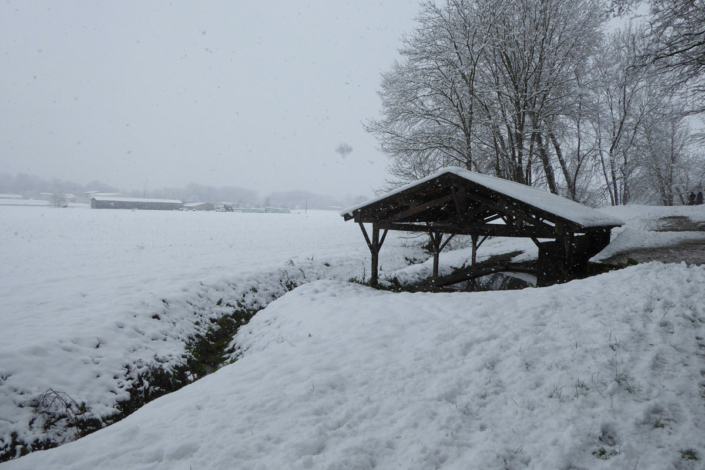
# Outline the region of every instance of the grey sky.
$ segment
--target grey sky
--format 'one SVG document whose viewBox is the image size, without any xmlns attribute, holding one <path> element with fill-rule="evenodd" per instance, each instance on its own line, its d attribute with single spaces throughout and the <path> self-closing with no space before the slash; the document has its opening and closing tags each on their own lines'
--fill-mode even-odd
<svg viewBox="0 0 705 470">
<path fill-rule="evenodd" d="M 377 92 L 381 72 L 388 70 L 397 56 L 401 34 L 411 31 L 418 8 L 417 0 L 373 1 L 232 1 L 210 2 L 104 1 L 9 1 L 0 3 L 0 172 L 25 172 L 83 182 L 96 178 L 124 189 L 141 189 L 146 179 L 149 188 L 195 183 L 249 187 L 263 194 L 272 190 L 303 189 L 332 194 L 369 194 L 385 179 L 386 158 L 375 149 L 376 141 L 362 130 L 361 122 L 378 114 L 380 104 Z M 352 145 L 353 151 L 344 158 L 335 150 L 342 141 Z"/>
</svg>

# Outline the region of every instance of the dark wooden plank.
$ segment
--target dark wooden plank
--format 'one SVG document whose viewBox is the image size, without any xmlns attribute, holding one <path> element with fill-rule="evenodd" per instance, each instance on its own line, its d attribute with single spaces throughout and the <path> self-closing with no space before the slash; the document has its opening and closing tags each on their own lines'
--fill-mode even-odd
<svg viewBox="0 0 705 470">
<path fill-rule="evenodd" d="M 379 243 L 379 249 L 381 249 L 382 245 L 383 245 L 387 235 L 388 231 L 389 230 L 385 229 L 381 239 Z"/>
<path fill-rule="evenodd" d="M 427 279 L 417 284 L 417 286 L 421 287 L 425 286 L 437 288 L 453 285 L 462 282 L 495 273 L 508 271 L 534 273 L 535 269 L 530 262 L 520 263 L 511 263 L 512 259 L 524 252 L 522 251 L 515 251 L 513 252 L 493 256 L 482 262 L 466 267 L 455 269 L 452 274 L 445 276 Z"/>
<path fill-rule="evenodd" d="M 370 285 L 375 288 L 378 284 L 378 278 L 379 250 L 380 246 L 379 239 L 379 233 L 380 229 L 375 225 L 373 225 L 372 237 L 371 250 L 371 274 Z"/>
<path fill-rule="evenodd" d="M 373 246 L 368 235 L 366 230 L 362 222 L 359 222 L 359 225 L 363 234 L 369 249 L 371 250 L 369 251 L 373 251 Z"/>
<path fill-rule="evenodd" d="M 392 203 L 403 204 L 404 199 L 410 195 L 419 194 L 423 194 L 429 196 L 446 188 L 447 180 L 446 175 L 442 175 L 437 178 L 425 182 L 394 194 L 356 210 L 352 216 L 357 219 L 358 215 L 368 215 L 373 212 L 379 210 Z M 372 222 L 372 220 L 363 220 L 366 222 Z"/>
<path fill-rule="evenodd" d="M 380 222 L 391 223 L 414 215 L 419 213 L 436 207 L 444 204 L 448 202 L 453 199 L 453 194 L 437 199 L 432 200 L 426 203 L 417 205 L 410 208 L 389 218 L 382 218 L 379 220 Z"/>
<path fill-rule="evenodd" d="M 460 227 L 456 225 L 439 224 L 419 225 L 407 223 L 380 223 L 379 227 L 383 229 L 412 232 L 433 232 L 440 231 L 448 234 L 465 235 L 493 236 L 502 237 L 520 237 L 555 238 L 555 232 L 540 228 L 532 227 L 511 227 L 506 225 L 494 224 L 489 224 L 483 225 L 479 224 L 467 225 Z"/>
<path fill-rule="evenodd" d="M 507 214 L 518 218 L 534 226 L 553 229 L 554 228 L 529 214 L 525 214 L 522 209 L 515 207 L 510 207 L 509 202 L 514 200 L 498 193 L 496 193 L 498 198 L 502 199 L 502 202 L 496 202 L 483 195 L 472 192 L 467 192 L 467 197 L 475 200 L 479 203 L 495 210 L 498 212 Z"/>
</svg>

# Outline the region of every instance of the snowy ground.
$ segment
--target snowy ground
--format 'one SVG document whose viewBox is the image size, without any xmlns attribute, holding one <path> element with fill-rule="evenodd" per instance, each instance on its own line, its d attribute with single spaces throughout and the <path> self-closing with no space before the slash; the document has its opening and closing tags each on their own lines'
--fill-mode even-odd
<svg viewBox="0 0 705 470">
<path fill-rule="evenodd" d="M 695 241 L 705 245 L 705 205 L 698 206 L 659 207 L 649 206 L 625 206 L 600 209 L 604 212 L 622 219 L 626 225 L 612 230 L 612 243 L 604 250 L 592 259 L 595 261 L 602 261 L 614 256 L 620 252 L 661 247 L 675 246 L 682 243 Z M 692 221 L 694 226 L 700 226 L 698 231 L 679 231 L 665 232 L 657 231 L 665 225 L 663 218 L 678 216 L 686 217 Z"/>
<path fill-rule="evenodd" d="M 34 206 L 38 207 L 45 206 L 55 206 L 52 202 L 45 200 L 19 199 L 0 199 L 0 206 Z M 83 203 L 68 203 L 68 207 L 73 208 L 89 208 L 89 204 Z"/>
<path fill-rule="evenodd" d="M 520 291 L 443 294 L 393 294 L 339 281 L 321 281 L 306 285 L 272 303 L 239 332 L 237 339 L 246 352 L 237 362 L 188 387 L 153 402 L 117 424 L 58 449 L 36 453 L 0 466 L 3 470 L 48 468 L 57 469 L 350 469 L 393 468 L 416 469 L 698 469 L 705 457 L 705 268 L 652 263 L 558 286 Z"/>
<path fill-rule="evenodd" d="M 66 448 L 78 451 L 62 450 L 39 454 L 64 459 L 66 468 L 96 468 L 95 452 L 80 457 L 82 442 L 106 442 L 127 460 L 108 468 L 219 468 L 218 458 L 229 460 L 236 451 L 242 464 L 236 468 L 296 468 L 280 462 L 297 462 L 298 467 L 335 468 L 369 468 L 375 462 L 406 462 L 405 468 L 427 468 L 413 463 L 423 457 L 408 450 L 419 444 L 417 431 L 404 432 L 397 438 L 358 429 L 366 421 L 395 433 L 405 427 L 433 430 L 426 445 L 427 461 L 448 469 L 470 457 L 495 466 L 491 456 L 508 461 L 507 468 L 521 468 L 529 455 L 528 468 L 545 468 L 535 462 L 565 462 L 557 468 L 623 468 L 634 454 L 622 447 L 623 436 L 617 445 L 600 445 L 608 453 L 614 450 L 620 455 L 604 461 L 589 459 L 597 418 L 608 412 L 599 405 L 588 420 L 588 438 L 576 431 L 566 441 L 537 441 L 538 432 L 552 434 L 546 426 L 564 429 L 570 417 L 589 412 L 589 408 L 571 409 L 581 403 L 581 380 L 593 395 L 612 397 L 618 392 L 612 382 L 628 382 L 633 390 L 640 390 L 626 377 L 620 381 L 618 368 L 612 381 L 594 359 L 595 369 L 578 368 L 568 377 L 559 366 L 549 369 L 543 354 L 552 354 L 543 336 L 553 340 L 562 332 L 572 338 L 594 338 L 596 348 L 606 340 L 600 336 L 625 327 L 620 321 L 632 314 L 629 305 L 649 298 L 658 305 L 670 305 L 694 319 L 691 330 L 699 328 L 702 315 L 702 270 L 650 265 L 594 279 L 555 288 L 506 293 L 400 296 L 390 295 L 340 283 L 369 269 L 369 252 L 357 226 L 328 211 L 305 214 L 239 214 L 204 212 L 117 211 L 36 207 L 0 207 L 0 335 L 0 440 L 15 432 L 25 441 L 46 436 L 30 403 L 50 388 L 67 393 L 74 399 L 88 403 L 98 418 L 113 414 L 116 401 L 125 399 L 130 377 L 125 374 L 128 365 L 135 374 L 157 361 L 176 365 L 182 358 L 185 342 L 212 318 L 222 315 L 226 309 L 216 304 L 241 302 L 252 308 L 261 308 L 287 291 L 287 281 L 297 284 L 323 279 L 338 281 L 297 290 L 272 306 L 277 318 L 259 313 L 251 325 L 253 342 L 241 335 L 242 344 L 251 345 L 244 358 L 260 365 L 262 376 L 244 360 L 171 396 L 163 398 L 134 414 L 134 424 L 118 438 L 113 437 L 116 425 Z M 456 353 L 440 346 L 446 336 L 453 345 L 468 338 L 450 334 L 465 322 L 472 327 L 470 338 L 498 336 L 478 349 L 468 346 L 473 356 L 505 358 L 510 344 L 536 344 L 536 359 L 547 368 L 524 384 L 534 401 L 521 402 L 521 392 L 510 396 L 524 407 L 518 414 L 535 418 L 535 424 L 516 424 L 534 445 L 530 454 L 522 448 L 513 454 L 496 446 L 481 454 L 465 453 L 454 435 L 442 437 L 442 419 L 451 419 L 426 402 L 426 388 L 449 379 L 454 366 L 461 367 L 465 398 L 474 397 L 479 406 L 496 411 L 509 401 L 507 381 L 518 391 L 511 373 L 501 376 L 498 393 L 484 369 L 464 369 L 456 363 L 443 364 Z M 705 220 L 705 206 L 677 208 L 633 207 L 604 210 L 628 223 L 626 227 L 614 231 L 612 248 L 618 243 L 622 250 L 678 241 L 684 237 L 703 241 L 703 232 L 653 233 L 658 218 L 683 214 L 696 222 Z M 419 251 L 403 246 L 410 242 L 391 233 L 381 251 L 382 277 L 391 276 L 410 282 L 430 274 L 431 261 L 407 267 L 404 257 L 419 258 Z M 330 355 L 330 362 L 314 356 L 285 355 L 276 359 L 264 348 L 261 356 L 252 355 L 266 342 L 283 343 L 300 314 L 302 324 L 311 324 L 311 338 L 327 338 L 318 354 Z M 279 406 L 300 406 L 293 399 L 311 384 L 298 381 L 303 375 L 332 374 L 340 368 L 341 389 L 326 398 L 310 417 L 304 404 L 300 414 L 283 413 Z M 173 403 L 186 403 L 179 396 L 199 397 L 213 404 L 214 410 L 235 408 L 209 424 L 210 415 L 188 421 L 205 427 L 185 441 L 183 423 L 163 416 L 192 416 L 168 407 Z M 651 316 L 647 317 L 658 327 L 632 336 L 637 341 L 630 351 L 651 351 L 651 344 L 662 346 L 669 367 L 674 368 L 670 346 L 686 336 L 669 336 L 671 343 L 647 335 L 688 326 L 672 320 L 670 313 Z M 225 452 L 216 449 L 225 442 L 208 433 L 223 432 L 224 437 L 238 435 L 249 425 L 269 414 L 282 415 L 283 422 L 274 417 L 269 432 Z M 401 395 L 423 392 L 405 416 L 373 404 L 378 387 L 390 387 Z M 518 260 L 536 257 L 536 247 L 528 240 L 489 239 L 479 251 L 479 259 L 501 252 L 525 251 Z M 545 418 L 556 411 L 544 407 L 539 397 L 545 387 L 538 382 L 556 384 L 559 404 L 566 402 L 564 393 L 578 394 L 553 425 Z M 342 441 L 332 444 L 318 435 L 329 422 L 320 420 L 334 412 L 329 399 L 348 410 L 336 417 L 349 426 L 350 434 L 336 434 Z M 690 424 L 666 402 L 660 423 L 668 423 L 663 434 L 679 438 L 701 424 L 697 420 Z M 373 352 L 403 364 L 407 353 L 418 359 L 422 371 L 390 369 L 373 360 Z M 468 262 L 470 249 L 444 253 L 441 257 L 441 272 Z M 156 439 L 153 445 L 139 444 L 144 436 L 130 440 L 136 426 L 172 437 Z M 510 442 L 507 436 L 496 434 L 462 434 L 473 442 Z M 544 328 L 523 326 L 509 337 L 509 326 L 522 324 L 521 315 L 536 319 L 540 312 Z M 373 378 L 358 378 L 355 386 L 348 386 L 345 378 L 352 368 L 347 359 Z M 674 462 L 675 441 L 657 440 L 653 444 L 668 447 L 667 456 L 653 462 Z M 545 445 L 562 448 L 568 445 L 581 449 L 571 453 L 560 452 L 536 453 L 537 446 Z M 22 468 L 42 468 L 33 459 L 55 458 L 29 456 L 14 463 Z M 638 403 L 652 403 L 657 392 L 650 389 L 652 395 L 631 394 Z M 655 382 L 643 364 L 638 381 Z M 595 318 L 580 326 L 578 308 Z M 674 393 L 694 395 L 686 390 L 675 392 L 682 377 L 674 372 Z M 385 346 L 375 349 L 363 340 L 365 335 Z M 274 432 L 278 425 L 304 440 Z M 271 386 L 284 395 L 265 400 Z M 565 344 L 555 354 L 561 357 L 572 357 Z M 650 464 L 641 459 L 638 468 L 669 468 Z M 365 410 L 360 416 L 349 410 L 350 403 Z M 701 291 L 695 292 L 689 279 L 699 279 Z M 389 451 L 378 448 L 382 438 L 388 439 Z M 329 326 L 320 320 L 340 312 Z M 490 413 L 484 417 L 484 432 L 491 425 Z M 681 357 L 692 357 L 689 345 L 681 351 Z M 318 289 L 328 294 L 319 296 L 306 289 Z M 68 442 L 72 435 L 50 437 Z M 641 287 L 638 277 L 653 279 Z M 702 442 L 691 443 L 703 455 Z M 660 277 L 670 280 L 662 285 L 653 280 Z M 442 451 L 446 439 L 453 452 Z M 160 430 L 174 423 L 173 433 Z M 302 376 L 287 370 L 299 366 Z M 639 453 L 643 442 L 638 437 L 635 445 Z M 332 464 L 337 461 L 352 463 L 347 467 Z M 620 423 L 624 416 L 615 413 L 614 421 Z M 603 300 L 600 288 L 611 291 Z M 618 342 L 615 347 L 621 355 L 625 350 Z M 478 300 L 490 310 L 478 310 Z M 262 456 L 268 448 L 277 455 Z M 294 312 L 288 320 L 281 312 Z M 701 383 L 692 376 L 692 387 Z M 580 352 L 587 355 L 587 341 Z M 624 292 L 636 292 L 625 300 Z M 636 364 L 640 358 L 624 359 Z M 318 437 L 306 441 L 313 431 Z M 577 393 L 568 390 L 577 383 Z M 401 458 L 408 453 L 413 462 Z M 304 302 L 307 296 L 319 301 Z M 444 374 L 434 377 L 436 368 Z M 383 372 L 375 373 L 372 363 Z M 449 324 L 442 322 L 448 312 Z M 430 343 L 440 352 L 432 353 Z M 357 395 L 368 398 L 359 403 Z M 316 454 L 328 456 L 318 461 Z M 497 324 L 496 318 L 508 319 Z M 237 398 L 226 399 L 233 392 Z M 592 386 L 585 380 L 596 380 Z"/>
<path fill-rule="evenodd" d="M 186 340 L 209 323 L 205 319 L 222 315 L 228 309 L 215 305 L 222 298 L 223 304 L 240 302 L 251 308 L 260 308 L 286 291 L 284 282 L 299 284 L 320 278 L 345 280 L 369 270 L 369 252 L 357 225 L 344 223 L 335 212 L 311 211 L 307 214 L 241 214 L 206 212 L 179 212 L 0 207 L 0 339 L 0 438 L 7 444 L 12 431 L 27 443 L 46 435 L 31 403 L 49 389 L 66 393 L 76 401 L 88 403 L 94 416 L 102 418 L 115 413 L 115 403 L 126 398 L 130 380 L 125 367 L 131 367 L 133 375 L 144 371 L 157 360 L 168 365 L 181 362 Z M 393 270 L 406 265 L 401 250 L 394 249 L 405 241 L 391 234 L 381 255 L 382 266 Z M 52 435 L 48 436 L 59 441 L 71 440 L 72 435 Z"/>
</svg>

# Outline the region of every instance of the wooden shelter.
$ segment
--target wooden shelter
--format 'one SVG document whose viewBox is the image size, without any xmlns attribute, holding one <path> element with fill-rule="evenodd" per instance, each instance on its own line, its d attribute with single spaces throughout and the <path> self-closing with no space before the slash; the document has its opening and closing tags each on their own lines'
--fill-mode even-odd
<svg viewBox="0 0 705 470">
<path fill-rule="evenodd" d="M 454 235 L 471 235 L 473 249 L 472 264 L 461 280 L 470 279 L 500 270 L 513 271 L 509 262 L 492 267 L 476 265 L 476 250 L 487 237 L 529 237 L 539 248 L 538 261 L 531 267 L 515 267 L 518 269 L 535 273 L 539 286 L 568 281 L 586 270 L 588 260 L 609 244 L 611 229 L 623 225 L 622 221 L 572 201 L 539 189 L 458 168 L 452 166 L 373 200 L 344 210 L 341 214 L 346 221 L 351 220 L 359 224 L 372 255 L 371 284 L 377 285 L 379 253 L 389 230 L 429 233 L 434 253 L 433 279 L 438 280 L 438 262 L 440 253 Z M 365 228 L 364 223 L 372 224 L 372 237 Z M 438 282 L 439 286 L 450 282 Z"/>
</svg>

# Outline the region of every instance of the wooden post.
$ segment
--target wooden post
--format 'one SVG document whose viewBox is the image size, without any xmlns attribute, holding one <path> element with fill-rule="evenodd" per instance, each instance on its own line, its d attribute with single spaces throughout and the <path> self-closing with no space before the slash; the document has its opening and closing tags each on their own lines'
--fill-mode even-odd
<svg viewBox="0 0 705 470">
<path fill-rule="evenodd" d="M 478 235 L 474 234 L 475 235 L 471 235 L 472 245 L 472 253 L 471 266 L 475 266 L 477 257 L 478 241 Z"/>
<path fill-rule="evenodd" d="M 565 245 L 565 267 L 566 269 L 564 278 L 564 282 L 567 282 L 573 279 L 576 269 L 575 270 L 574 249 L 574 233 L 570 231 L 566 231 L 564 235 Z"/>
<path fill-rule="evenodd" d="M 455 235 L 456 234 L 450 234 L 446 241 L 442 243 L 443 233 L 440 232 L 436 233 L 432 232 L 430 233 L 433 249 L 434 247 L 434 255 L 433 272 L 432 277 L 437 279 L 439 270 L 439 257 L 440 253 Z"/>
<path fill-rule="evenodd" d="M 432 245 L 434 249 L 433 267 L 432 278 L 438 278 L 439 265 L 440 243 L 440 238 L 442 237 L 442 233 L 433 233 L 432 231 L 431 235 Z"/>
<path fill-rule="evenodd" d="M 378 284 L 378 274 L 379 252 L 385 240 L 388 230 L 385 229 L 380 240 L 380 230 L 376 224 L 373 224 L 372 240 L 371 241 L 362 222 L 358 222 L 367 243 L 371 253 L 371 272 L 370 285 L 375 288 Z"/>
<path fill-rule="evenodd" d="M 374 287 L 378 285 L 378 274 L 379 252 L 379 228 L 373 223 L 372 239 L 371 260 L 371 276 L 370 285 Z"/>
<path fill-rule="evenodd" d="M 556 260 L 559 265 L 557 270 L 558 276 L 558 282 L 568 282 L 573 277 L 573 233 L 568 230 L 565 226 L 557 224 L 558 232 L 556 239 Z"/>
</svg>

